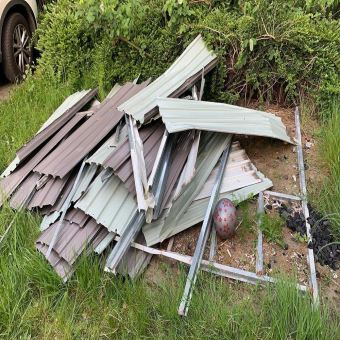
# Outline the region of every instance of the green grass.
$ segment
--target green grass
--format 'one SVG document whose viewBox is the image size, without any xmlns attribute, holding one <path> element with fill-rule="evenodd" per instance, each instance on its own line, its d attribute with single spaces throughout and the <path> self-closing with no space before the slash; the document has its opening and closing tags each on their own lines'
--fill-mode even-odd
<svg viewBox="0 0 340 340">
<path fill-rule="evenodd" d="M 304 298 L 294 287 L 294 283 L 283 284 L 265 289 L 219 278 L 207 273 L 200 273 L 187 319 L 182 319 L 176 314 L 183 291 L 188 267 L 182 266 L 172 269 L 166 264 L 160 265 L 152 282 L 145 277 L 135 281 L 123 280 L 103 271 L 103 258 L 93 255 L 80 259 L 80 267 L 65 285 L 41 254 L 35 250 L 34 243 L 39 234 L 40 218 L 26 211 L 16 214 L 6 204 L 0 211 L 0 235 L 2 235 L 15 214 L 15 221 L 0 250 L 0 339 L 139 339 L 143 338 L 166 339 L 337 339 L 340 329 L 340 316 L 324 304 L 322 310 L 311 309 L 310 298 Z M 47 75 L 44 79 L 30 78 L 13 93 L 8 101 L 0 102 L 0 170 L 4 169 L 14 156 L 16 149 L 33 136 L 43 122 L 72 90 L 67 84 L 59 84 L 54 78 Z"/>
<path fill-rule="evenodd" d="M 323 213 L 328 215 L 333 224 L 333 233 L 337 239 L 340 239 L 340 102 L 335 102 L 332 108 L 331 115 L 324 121 L 322 132 L 319 137 L 320 147 L 320 158 L 327 170 L 329 176 L 325 176 L 324 180 L 320 188 L 313 193 L 313 199 L 316 203 L 317 209 Z"/>
</svg>

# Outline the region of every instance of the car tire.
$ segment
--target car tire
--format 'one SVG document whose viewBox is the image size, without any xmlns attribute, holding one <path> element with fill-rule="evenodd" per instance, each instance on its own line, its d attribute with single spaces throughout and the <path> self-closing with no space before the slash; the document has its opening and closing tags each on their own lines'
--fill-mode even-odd
<svg viewBox="0 0 340 340">
<path fill-rule="evenodd" d="M 33 48 L 30 46 L 32 35 L 29 24 L 28 23 L 24 16 L 19 13 L 11 13 L 6 19 L 4 23 L 2 41 L 3 63 L 3 68 L 6 78 L 13 83 L 22 81 L 25 77 L 25 72 L 28 66 L 30 66 L 32 62 Z"/>
</svg>

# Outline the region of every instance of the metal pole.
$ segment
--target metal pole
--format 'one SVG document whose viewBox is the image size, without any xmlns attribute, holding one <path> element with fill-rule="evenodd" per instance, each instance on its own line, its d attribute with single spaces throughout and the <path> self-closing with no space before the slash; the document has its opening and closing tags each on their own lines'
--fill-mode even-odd
<svg viewBox="0 0 340 340">
<path fill-rule="evenodd" d="M 145 223 L 145 211 L 141 210 L 140 212 L 136 211 L 134 216 L 125 230 L 122 234 L 109 256 L 106 263 L 105 270 L 112 272 L 116 275 L 116 268 L 125 253 L 137 236 L 141 229 Z"/>
<path fill-rule="evenodd" d="M 166 146 L 159 164 L 159 168 L 157 171 L 155 180 L 154 185 L 152 188 L 152 192 L 154 196 L 155 200 L 155 205 L 153 219 L 156 220 L 159 216 L 161 212 L 162 201 L 171 166 L 172 159 L 174 150 L 176 146 L 176 142 L 177 140 L 178 134 L 170 134 L 168 138 Z"/>
<path fill-rule="evenodd" d="M 260 228 L 262 220 L 262 216 L 264 212 L 264 204 L 263 193 L 259 191 L 258 204 L 258 215 L 259 213 L 258 222 L 258 238 L 257 247 L 256 268 L 256 275 L 258 276 L 262 276 L 263 274 L 263 237 L 262 232 Z"/>
<path fill-rule="evenodd" d="M 55 243 L 59 232 L 63 221 L 67 212 L 68 208 L 77 189 L 78 185 L 81 175 L 86 163 L 87 156 L 86 156 L 83 161 L 79 171 L 76 178 L 75 183 L 74 183 L 71 191 L 66 200 L 64 204 L 65 208 L 62 213 L 61 217 L 54 233 L 50 244 L 45 257 L 48 259 Z"/>
<path fill-rule="evenodd" d="M 195 284 L 197 277 L 197 272 L 200 267 L 201 262 L 203 257 L 204 250 L 207 242 L 210 230 L 212 220 L 213 212 L 220 189 L 221 184 L 226 166 L 233 138 L 231 138 L 223 153 L 217 175 L 215 181 L 211 196 L 209 201 L 208 206 L 202 226 L 198 241 L 196 247 L 191 266 L 189 272 L 183 296 L 178 311 L 179 315 L 183 316 L 187 315 L 190 304 L 192 293 L 193 287 Z"/>
<path fill-rule="evenodd" d="M 312 239 L 310 231 L 310 225 L 308 222 L 309 215 L 309 211 L 307 203 L 307 193 L 305 176 L 304 167 L 303 154 L 301 137 L 300 122 L 299 111 L 297 106 L 295 112 L 296 133 L 298 144 L 297 150 L 298 160 L 299 173 L 301 194 L 302 202 L 302 207 L 305 218 L 306 228 L 307 235 L 309 240 L 308 243 L 312 242 Z M 313 249 L 307 248 L 307 260 L 309 265 L 310 271 L 310 277 L 309 288 L 312 294 L 313 298 L 313 302 L 317 307 L 319 304 L 318 286 L 316 278 L 316 271 L 315 266 L 314 253 Z"/>
</svg>

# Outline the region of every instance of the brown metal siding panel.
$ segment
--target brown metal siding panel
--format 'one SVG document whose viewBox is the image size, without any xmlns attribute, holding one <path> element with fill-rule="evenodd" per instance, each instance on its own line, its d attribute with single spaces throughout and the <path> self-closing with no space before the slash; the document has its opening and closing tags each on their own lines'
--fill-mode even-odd
<svg viewBox="0 0 340 340">
<path fill-rule="evenodd" d="M 82 228 L 76 223 L 71 223 L 70 221 L 64 220 L 57 239 L 53 249 L 59 256 L 68 262 L 68 264 L 72 265 L 76 259 L 85 248 L 86 245 L 91 243 L 92 240 L 102 227 L 97 224 L 93 218 L 90 218 L 87 222 Z M 49 245 L 52 239 L 55 230 L 59 222 L 59 220 L 50 226 L 47 230 L 43 232 L 36 242 L 38 244 Z M 86 215 L 82 212 L 80 212 L 85 217 Z"/>
<path fill-rule="evenodd" d="M 19 209 L 24 203 L 27 199 L 30 193 L 31 193 L 40 177 L 40 174 L 35 173 L 31 172 L 29 176 L 24 180 L 20 187 L 10 200 L 10 207 L 14 209 Z"/>
<path fill-rule="evenodd" d="M 28 175 L 37 164 L 49 154 L 68 133 L 78 124 L 85 118 L 85 115 L 80 114 L 76 114 L 49 142 L 30 159 L 24 164 L 18 166 L 15 171 L 8 176 L 4 178 L 0 181 L 0 192 L 4 193 L 6 197 L 12 194 L 13 192 L 18 186 Z M 0 197 L 0 207 L 2 204 L 1 195 Z"/>
<path fill-rule="evenodd" d="M 97 87 L 87 94 L 79 101 L 74 106 L 69 109 L 61 116 L 39 133 L 25 145 L 17 151 L 17 155 L 20 160 L 21 161 L 31 154 L 35 150 L 49 139 L 51 138 L 51 136 L 63 127 L 78 111 L 94 97 L 97 91 Z"/>
<path fill-rule="evenodd" d="M 58 176 L 62 178 L 107 136 L 122 118 L 124 114 L 116 109 L 118 105 L 134 95 L 147 86 L 148 81 L 139 85 L 135 85 L 131 83 L 127 83 L 118 91 L 116 95 L 106 102 L 96 113 L 61 145 L 53 152 L 40 164 L 35 169 L 35 171 L 46 174 L 50 174 L 54 177 Z"/>
<path fill-rule="evenodd" d="M 111 154 L 106 158 L 102 164 L 103 168 L 110 167 L 115 171 L 125 163 L 128 158 L 130 158 L 130 149 L 129 140 L 126 140 L 125 142 L 113 150 Z M 141 139 L 144 143 L 154 132 L 157 129 L 161 126 L 165 126 L 160 120 L 144 126 L 140 127 L 139 134 Z M 132 164 L 131 167 L 132 170 Z"/>
<path fill-rule="evenodd" d="M 38 207 L 42 208 L 44 206 L 48 205 L 53 206 L 56 202 L 59 197 L 69 178 L 69 176 L 65 176 L 63 179 L 57 178 L 53 178 L 48 181 L 41 189 L 36 192 L 29 204 L 29 209 L 33 209 L 34 207 Z M 36 174 L 40 176 L 37 172 Z"/>
<path fill-rule="evenodd" d="M 129 142 L 125 141 L 121 146 L 116 148 L 104 162 L 102 166 L 113 168 L 115 174 L 124 182 L 124 186 L 130 191 L 134 198 L 136 197 L 136 192 L 131 159 Z M 142 127 L 140 130 L 140 136 L 143 143 L 143 149 L 146 168 L 146 174 L 148 177 L 151 173 L 164 132 L 165 128 L 164 124 L 160 121 L 157 121 Z"/>
</svg>

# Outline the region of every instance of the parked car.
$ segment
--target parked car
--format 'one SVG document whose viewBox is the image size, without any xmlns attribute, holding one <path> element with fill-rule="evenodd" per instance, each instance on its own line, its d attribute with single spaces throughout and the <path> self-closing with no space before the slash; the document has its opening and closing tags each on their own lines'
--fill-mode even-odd
<svg viewBox="0 0 340 340">
<path fill-rule="evenodd" d="M 25 72 L 27 68 L 33 62 L 33 49 L 31 46 L 32 35 L 36 28 L 38 9 L 38 0 L 0 0 L 0 60 L 5 76 L 12 82 L 17 82 L 24 78 Z"/>
</svg>

